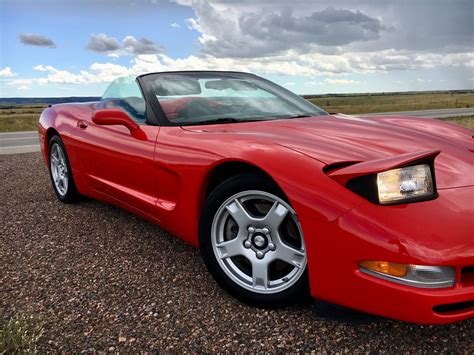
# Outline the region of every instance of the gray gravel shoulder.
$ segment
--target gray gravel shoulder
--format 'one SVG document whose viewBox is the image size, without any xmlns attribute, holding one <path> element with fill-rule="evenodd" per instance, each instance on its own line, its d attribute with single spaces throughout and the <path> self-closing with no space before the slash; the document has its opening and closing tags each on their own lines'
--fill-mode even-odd
<svg viewBox="0 0 474 355">
<path fill-rule="evenodd" d="M 7 317 L 27 310 L 45 320 L 45 332 L 39 343 L 39 352 L 121 351 L 126 352 L 162 350 L 185 351 L 238 351 L 311 350 L 332 352 L 341 351 L 440 351 L 473 352 L 474 320 L 443 326 L 421 326 L 379 318 L 319 302 L 280 310 L 262 310 L 249 307 L 238 302 L 221 290 L 206 271 L 197 251 L 156 226 L 117 208 L 87 199 L 75 205 L 64 205 L 55 198 L 46 169 L 38 153 L 0 156 L 1 193 L 0 260 L 0 316 Z"/>
</svg>

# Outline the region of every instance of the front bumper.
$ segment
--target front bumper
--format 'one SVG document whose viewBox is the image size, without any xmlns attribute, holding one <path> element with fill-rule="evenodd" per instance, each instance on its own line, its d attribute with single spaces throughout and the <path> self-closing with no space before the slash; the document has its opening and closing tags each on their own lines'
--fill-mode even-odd
<svg viewBox="0 0 474 355">
<path fill-rule="evenodd" d="M 431 324 L 449 323 L 474 317 L 474 282 L 470 267 L 474 266 L 474 186 L 460 188 L 441 190 L 436 200 L 396 206 L 380 206 L 367 202 L 348 212 L 333 222 L 325 222 L 309 216 L 299 216 L 303 229 L 308 256 L 308 263 L 311 293 L 314 297 L 355 309 L 391 318 L 418 323 Z M 381 260 L 399 263 L 425 265 L 452 266 L 456 268 L 456 283 L 453 287 L 438 289 L 423 289 L 397 284 L 360 272 L 357 265 L 364 260 Z"/>
</svg>

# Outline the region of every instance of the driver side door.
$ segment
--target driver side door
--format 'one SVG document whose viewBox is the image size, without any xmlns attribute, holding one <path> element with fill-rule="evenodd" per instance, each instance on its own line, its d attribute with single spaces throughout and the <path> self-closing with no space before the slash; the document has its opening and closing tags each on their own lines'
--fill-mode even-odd
<svg viewBox="0 0 474 355">
<path fill-rule="evenodd" d="M 138 124 L 138 131 L 133 132 L 124 125 L 97 124 L 91 119 L 85 129 L 90 143 L 83 145 L 84 157 L 88 157 L 84 162 L 87 182 L 89 187 L 108 198 L 152 216 L 156 202 L 156 172 L 154 166 L 155 145 L 160 126 L 148 125 L 146 121 L 146 104 L 137 82 L 128 78 L 121 78 L 114 81 L 106 91 L 100 102 L 96 106 L 96 111 L 103 109 L 117 109 L 127 113 L 131 120 Z"/>
</svg>

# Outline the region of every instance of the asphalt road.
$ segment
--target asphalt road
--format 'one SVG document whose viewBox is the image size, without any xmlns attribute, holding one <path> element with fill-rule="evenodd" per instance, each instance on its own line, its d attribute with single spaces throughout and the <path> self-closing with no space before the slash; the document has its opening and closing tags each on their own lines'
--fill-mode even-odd
<svg viewBox="0 0 474 355">
<path fill-rule="evenodd" d="M 28 132 L 14 132 L 0 133 L 0 154 L 12 154 L 30 152 L 35 152 L 40 150 L 38 143 L 37 131 L 30 131 Z M 442 118 L 458 116 L 474 116 L 474 108 L 460 108 L 456 109 L 446 109 L 428 110 L 416 111 L 394 112 L 363 114 L 359 114 L 358 116 L 388 115 L 401 116 L 412 116 L 424 118 L 430 117 L 431 118 Z"/>
<path fill-rule="evenodd" d="M 474 108 L 457 108 L 455 109 L 441 109 L 423 110 L 415 111 L 393 112 L 374 113 L 366 114 L 360 114 L 357 116 L 372 116 L 376 115 L 393 116 L 413 116 L 423 118 L 444 118 L 460 116 L 474 116 Z"/>
<path fill-rule="evenodd" d="M 252 308 L 238 302 L 219 288 L 207 272 L 197 251 L 156 226 L 122 210 L 88 199 L 76 204 L 66 205 L 59 202 L 54 195 L 46 169 L 39 153 L 0 156 L 1 223 L 0 228 L 0 318 L 26 312 L 44 321 L 44 333 L 38 344 L 38 353 L 116 351 L 124 353 L 148 351 L 201 352 L 231 351 L 250 352 L 271 351 L 367 352 L 378 351 L 393 353 L 420 351 L 430 353 L 439 352 L 474 353 L 474 319 L 455 324 L 440 326 L 422 326 L 380 318 L 319 302 L 278 310 L 265 310 Z"/>
<path fill-rule="evenodd" d="M 0 132 L 0 154 L 11 154 L 31 152 L 35 152 L 40 150 L 37 131 L 27 131 L 23 132 Z"/>
</svg>

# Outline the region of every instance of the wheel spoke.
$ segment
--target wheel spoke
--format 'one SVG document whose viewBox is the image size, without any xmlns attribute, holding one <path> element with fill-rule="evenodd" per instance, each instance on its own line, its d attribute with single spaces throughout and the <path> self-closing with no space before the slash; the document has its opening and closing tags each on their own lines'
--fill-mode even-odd
<svg viewBox="0 0 474 355">
<path fill-rule="evenodd" d="M 63 151 L 61 151 L 63 150 L 58 148 L 58 152 L 59 158 L 62 164 L 64 164 L 65 160 Z"/>
<path fill-rule="evenodd" d="M 252 281 L 253 287 L 258 288 L 262 288 L 267 289 L 268 287 L 268 264 L 266 261 L 261 260 L 252 262 Z"/>
<path fill-rule="evenodd" d="M 246 229 L 249 224 L 253 219 L 248 213 L 245 208 L 240 202 L 237 198 L 228 205 L 226 207 L 232 217 L 238 225 L 240 229 Z"/>
<path fill-rule="evenodd" d="M 264 219 L 265 223 L 274 230 L 278 230 L 279 227 L 285 218 L 289 211 L 287 208 L 277 201 L 275 201 L 273 205 L 267 214 Z"/>
<path fill-rule="evenodd" d="M 243 255 L 245 252 L 241 239 L 238 235 L 237 237 L 231 240 L 227 241 L 221 243 L 216 245 L 217 246 L 217 250 L 221 259 L 232 257 L 239 255 Z"/>
<path fill-rule="evenodd" d="M 65 175 L 62 179 L 63 190 L 66 191 L 67 187 L 67 185 L 68 181 L 66 176 Z"/>
<path fill-rule="evenodd" d="M 305 258 L 305 252 L 303 251 L 288 245 L 282 241 L 280 236 L 278 234 L 277 248 L 276 246 L 275 258 L 276 258 L 296 267 L 301 268 L 304 262 Z"/>
</svg>

